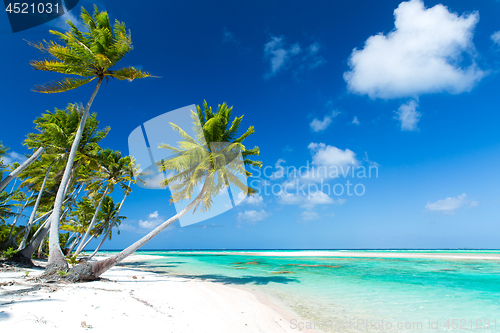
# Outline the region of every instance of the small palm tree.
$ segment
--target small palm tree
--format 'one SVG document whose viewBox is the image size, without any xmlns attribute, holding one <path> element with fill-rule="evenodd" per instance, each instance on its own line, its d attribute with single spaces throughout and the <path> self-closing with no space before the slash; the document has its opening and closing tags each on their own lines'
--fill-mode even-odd
<svg viewBox="0 0 500 333">
<path fill-rule="evenodd" d="M 37 85 L 34 90 L 43 93 L 56 93 L 68 91 L 79 87 L 97 79 L 97 84 L 83 112 L 79 127 L 74 139 L 62 180 L 56 196 L 50 231 L 49 246 L 49 264 L 47 268 L 47 273 L 68 268 L 59 244 L 59 222 L 65 189 L 69 180 L 75 157 L 76 152 L 90 108 L 103 80 L 111 78 L 130 81 L 140 78 L 150 77 L 151 75 L 133 67 L 128 67 L 117 69 L 113 68 L 125 55 L 132 50 L 132 43 L 130 35 L 126 30 L 125 24 L 117 21 L 111 26 L 107 12 L 99 12 L 98 8 L 94 5 L 94 12 L 91 16 L 82 6 L 81 19 L 83 24 L 87 31 L 80 31 L 71 21 L 67 21 L 71 29 L 66 33 L 51 30 L 50 32 L 59 38 L 62 44 L 51 41 L 47 43 L 29 43 L 41 51 L 49 54 L 51 58 L 30 62 L 34 69 L 77 76 L 56 81 L 43 85 Z"/>
<path fill-rule="evenodd" d="M 204 111 L 197 105 L 197 112 L 191 112 L 197 137 L 193 138 L 178 126 L 174 124 L 170 125 L 183 137 L 176 147 L 165 145 L 160 146 L 173 152 L 174 156 L 170 159 L 162 161 L 158 164 L 160 171 L 172 171 L 176 173 L 165 181 L 162 185 L 169 185 L 172 193 L 172 202 L 178 202 L 185 199 L 192 200 L 185 208 L 163 223 L 141 239 L 117 254 L 105 260 L 82 264 L 91 266 L 85 271 L 90 273 L 86 276 L 82 276 L 83 269 L 75 267 L 74 271 L 68 279 L 72 280 L 82 280 L 95 279 L 148 242 L 159 233 L 191 210 L 209 210 L 215 196 L 221 193 L 224 188 L 228 188 L 230 183 L 252 196 L 256 190 L 246 186 L 238 179 L 238 175 L 246 177 L 252 176 L 243 166 L 250 165 L 260 167 L 263 163 L 250 160 L 249 157 L 259 155 L 259 148 L 246 149 L 242 141 L 255 131 L 252 125 L 243 135 L 236 137 L 243 117 L 237 117 L 231 122 L 232 107 L 228 108 L 225 103 L 219 106 L 217 111 L 212 110 L 204 101 Z M 201 186 L 201 191 L 192 199 L 194 190 Z M 242 163 L 230 163 L 242 156 Z"/>
</svg>

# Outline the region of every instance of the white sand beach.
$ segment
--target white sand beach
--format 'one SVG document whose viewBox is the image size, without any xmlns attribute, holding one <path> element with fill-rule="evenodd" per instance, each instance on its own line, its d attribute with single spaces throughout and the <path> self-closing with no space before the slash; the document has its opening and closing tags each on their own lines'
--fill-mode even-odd
<svg viewBox="0 0 500 333">
<path fill-rule="evenodd" d="M 3 332 L 75 332 L 89 330 L 96 332 L 143 332 L 147 331 L 185 333 L 189 332 L 206 333 L 304 332 L 313 332 L 291 328 L 290 320 L 299 318 L 294 313 L 277 305 L 278 301 L 271 301 L 266 295 L 231 285 L 174 277 L 122 267 L 114 267 L 103 275 L 101 281 L 73 284 L 35 282 L 31 279 L 41 273 L 40 269 L 3 270 L 0 274 L 0 325 Z M 127 261 L 144 259 L 144 256 L 131 256 Z"/>
</svg>

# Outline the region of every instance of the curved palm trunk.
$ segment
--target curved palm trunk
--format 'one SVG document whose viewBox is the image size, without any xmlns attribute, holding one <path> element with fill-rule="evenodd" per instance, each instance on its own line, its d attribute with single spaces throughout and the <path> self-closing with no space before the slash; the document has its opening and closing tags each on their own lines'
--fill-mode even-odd
<svg viewBox="0 0 500 333">
<path fill-rule="evenodd" d="M 88 242 L 89 244 L 91 240 L 92 241 L 95 237 L 95 235 L 91 235 L 91 236 L 85 243 L 82 247 L 82 251 L 88 244 Z M 76 257 L 76 254 L 75 255 Z"/>
<path fill-rule="evenodd" d="M 41 188 L 34 206 L 30 216 L 30 218 L 26 226 L 26 230 L 23 238 L 19 246 L 18 250 L 19 250 L 23 249 L 26 245 L 27 240 L 29 235 L 29 231 L 31 230 L 31 226 L 33 225 L 35 216 L 45 187 L 52 165 L 50 165 L 45 175 Z"/>
<path fill-rule="evenodd" d="M 71 253 L 76 245 L 78 244 L 81 239 L 82 235 L 80 234 L 76 236 L 75 240 L 74 240 L 69 248 L 69 253 Z"/>
<path fill-rule="evenodd" d="M 31 258 L 32 254 L 36 251 L 36 249 L 47 235 L 49 233 L 50 227 L 50 215 L 47 219 L 37 231 L 32 238 L 32 240 L 25 247 L 25 248 L 20 251 L 18 251 L 18 254 L 26 258 Z"/>
<path fill-rule="evenodd" d="M 68 184 L 76 154 L 84 129 L 90 108 L 102 82 L 102 78 L 99 78 L 98 82 L 91 97 L 86 106 L 84 111 L 74 140 L 71 149 L 61 182 L 56 197 L 54 207 L 54 211 L 51 217 L 49 243 L 49 256 L 47 268 L 47 272 L 62 269 L 67 270 L 68 266 L 59 244 L 59 223 L 63 201 L 65 196 L 65 191 Z"/>
<path fill-rule="evenodd" d="M 105 235 L 98 246 L 91 255 L 88 259 L 89 260 L 93 258 L 97 253 L 106 240 L 109 236 L 118 218 L 126 198 L 127 198 L 128 194 L 125 194 L 121 202 L 115 217 L 112 222 Z M 129 188 L 131 184 L 130 180 L 126 188 Z"/>
<path fill-rule="evenodd" d="M 77 256 L 83 249 L 87 244 L 85 242 L 90 233 L 90 232 L 94 225 L 97 219 L 98 214 L 103 201 L 109 189 L 109 186 L 107 186 L 97 206 L 91 222 L 88 227 L 80 245 L 75 252 L 74 256 Z"/>
<path fill-rule="evenodd" d="M 13 179 L 20 173 L 30 165 L 43 153 L 44 149 L 43 147 L 40 147 L 35 153 L 22 164 L 8 175 L 5 179 L 0 182 L 0 191 L 2 191 L 10 182 Z"/>
<path fill-rule="evenodd" d="M 82 265 L 82 267 L 76 266 L 74 270 L 75 275 L 68 280 L 79 279 L 83 278 L 78 275 L 84 275 L 83 279 L 93 280 L 97 278 L 112 267 L 133 253 L 147 243 L 159 233 L 184 215 L 193 208 L 196 207 L 201 200 L 205 191 L 206 182 L 202 190 L 194 200 L 181 211 L 160 225 L 141 239 L 136 242 L 119 253 L 107 259 L 94 262 Z"/>
</svg>

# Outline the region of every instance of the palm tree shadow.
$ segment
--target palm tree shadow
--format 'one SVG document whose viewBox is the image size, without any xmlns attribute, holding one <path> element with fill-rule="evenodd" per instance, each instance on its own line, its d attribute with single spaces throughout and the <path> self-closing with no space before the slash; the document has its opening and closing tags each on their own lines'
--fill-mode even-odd
<svg viewBox="0 0 500 333">
<path fill-rule="evenodd" d="M 266 285 L 270 283 L 278 283 L 282 284 L 295 283 L 300 283 L 299 279 L 281 276 L 272 276 L 268 277 L 262 276 L 251 276 L 233 277 L 222 275 L 216 274 L 194 275 L 189 275 L 185 274 L 183 275 L 175 275 L 176 277 L 180 277 L 188 279 L 195 279 L 204 281 L 222 283 L 227 285 L 228 284 L 243 285 L 247 284 L 262 285 Z"/>
</svg>

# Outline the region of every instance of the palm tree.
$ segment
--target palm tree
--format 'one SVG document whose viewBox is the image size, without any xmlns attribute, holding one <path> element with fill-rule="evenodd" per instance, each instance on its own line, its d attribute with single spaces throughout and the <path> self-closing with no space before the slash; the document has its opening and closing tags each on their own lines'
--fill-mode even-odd
<svg viewBox="0 0 500 333">
<path fill-rule="evenodd" d="M 214 112 L 204 101 L 204 111 L 197 105 L 197 113 L 191 112 L 197 137 L 193 138 L 175 124 L 170 124 L 183 138 L 176 147 L 161 144 L 161 147 L 169 150 L 174 153 L 173 157 L 158 164 L 160 171 L 174 171 L 174 175 L 164 181 L 163 185 L 169 185 L 172 193 L 171 202 L 178 202 L 185 199 L 191 200 L 195 189 L 201 186 L 201 190 L 196 196 L 186 207 L 142 238 L 119 253 L 107 259 L 89 263 L 83 263 L 72 268 L 67 278 L 71 281 L 88 280 L 93 280 L 147 243 L 160 232 L 191 210 L 205 211 L 210 209 L 214 197 L 232 184 L 250 195 L 257 191 L 239 182 L 238 175 L 248 177 L 252 174 L 245 170 L 245 165 L 262 166 L 261 162 L 251 161 L 248 157 L 254 155 L 259 155 L 259 148 L 248 149 L 242 144 L 243 140 L 254 132 L 253 125 L 237 139 L 236 135 L 243 117 L 237 117 L 230 123 L 232 108 L 228 108 L 226 104 L 219 105 L 218 111 Z M 242 159 L 241 163 L 233 163 L 238 157 Z"/>
<path fill-rule="evenodd" d="M 40 207 L 44 207 L 43 211 L 37 219 L 53 211 L 54 199 L 62 179 L 65 163 L 71 151 L 73 141 L 81 120 L 83 107 L 77 104 L 70 104 L 63 110 L 56 108 L 54 112 L 48 111 L 34 120 L 36 132 L 28 134 L 27 138 L 24 143 L 28 148 L 43 146 L 45 151 L 41 159 L 34 163 L 19 176 L 23 181 L 20 186 L 39 192 L 40 203 L 33 208 L 32 215 L 36 215 Z M 72 181 L 68 182 L 65 193 L 73 193 L 68 195 L 71 197 L 77 192 L 75 187 L 82 186 L 81 182 L 87 181 L 99 167 L 98 154 L 102 150 L 98 143 L 107 136 L 110 128 L 100 129 L 95 114 L 91 114 L 87 119 L 77 151 L 72 171 Z M 49 226 L 44 225 L 39 237 L 33 237 L 30 242 L 18 254 L 24 257 L 19 259 L 23 262 L 27 262 L 47 233 Z M 73 200 L 65 199 L 66 212 L 72 207 Z M 47 184 L 44 190 L 40 188 L 46 178 Z M 44 177 L 50 168 L 49 178 Z M 38 221 L 31 221 L 32 225 Z"/>
<path fill-rule="evenodd" d="M 112 68 L 132 49 L 132 43 L 130 35 L 126 30 L 125 24 L 118 21 L 111 27 L 107 12 L 99 12 L 98 8 L 94 5 L 94 14 L 90 15 L 82 6 L 80 18 L 87 32 L 80 31 L 70 20 L 66 21 L 72 29 L 66 33 L 51 30 L 50 32 L 59 38 L 62 45 L 52 41 L 48 43 L 31 43 L 31 45 L 52 56 L 54 58 L 31 62 L 32 67 L 36 70 L 48 71 L 79 76 L 80 78 L 72 77 L 42 85 L 35 86 L 35 91 L 43 93 L 58 93 L 74 89 L 97 79 L 97 84 L 84 110 L 67 162 L 61 183 L 55 199 L 54 210 L 51 220 L 49 244 L 49 262 L 46 273 L 55 272 L 60 269 L 67 269 L 67 264 L 59 245 L 59 222 L 64 194 L 64 190 L 69 180 L 75 157 L 76 152 L 90 108 L 103 80 L 104 79 L 115 78 L 121 80 L 132 80 L 151 76 L 150 74 L 131 67 L 127 67 L 116 70 Z"/>
<path fill-rule="evenodd" d="M 121 159 L 121 153 L 118 151 L 114 151 L 107 149 L 102 151 L 100 155 L 102 163 L 101 166 L 102 174 L 103 172 L 107 185 L 97 205 L 94 216 L 81 242 L 74 255 L 77 256 L 83 249 L 86 244 L 86 240 L 96 221 L 101 205 L 107 194 L 113 191 L 116 184 L 125 182 L 127 178 L 127 169 L 131 159 L 128 156 Z M 99 179 L 96 183 L 100 186 L 103 180 Z"/>
<path fill-rule="evenodd" d="M 89 260 L 94 257 L 106 240 L 107 239 L 112 240 L 112 231 L 115 226 L 119 226 L 122 220 L 126 218 L 125 216 L 120 216 L 119 214 L 123 205 L 124 199 L 128 196 L 125 194 L 124 198 L 121 203 L 115 205 L 111 197 L 108 196 L 104 201 L 101 210 L 102 222 L 96 227 L 100 230 L 99 234 L 106 230 L 106 233 L 99 244 L 91 255 L 91 256 L 86 259 Z M 119 229 L 116 233 L 120 234 Z"/>
</svg>

